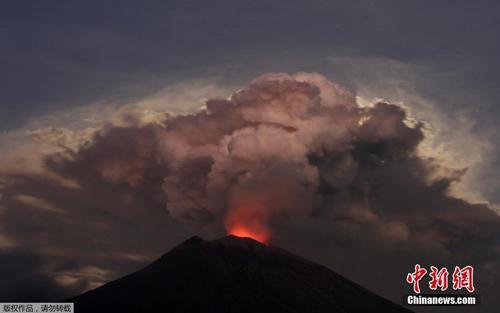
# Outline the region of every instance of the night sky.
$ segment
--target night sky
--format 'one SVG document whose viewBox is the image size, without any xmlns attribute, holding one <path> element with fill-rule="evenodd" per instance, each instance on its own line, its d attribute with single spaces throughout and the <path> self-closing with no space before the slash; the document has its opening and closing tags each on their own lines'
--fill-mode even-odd
<svg viewBox="0 0 500 313">
<path fill-rule="evenodd" d="M 499 146 L 500 85 L 500 5 L 499 1 L 352 1 L 127 1 L 4 1 L 0 6 L 1 69 L 0 96 L 0 301 L 39 301 L 64 299 L 139 269 L 195 233 L 210 240 L 226 234 L 238 218 L 256 221 L 247 226 L 263 232 L 271 243 L 325 265 L 395 302 L 411 289 L 403 280 L 415 263 L 448 266 L 471 264 L 476 267 L 478 288 L 484 304 L 477 311 L 496 312 L 500 287 L 500 156 Z M 458 308 L 442 308 L 441 312 L 454 312 Z"/>
</svg>

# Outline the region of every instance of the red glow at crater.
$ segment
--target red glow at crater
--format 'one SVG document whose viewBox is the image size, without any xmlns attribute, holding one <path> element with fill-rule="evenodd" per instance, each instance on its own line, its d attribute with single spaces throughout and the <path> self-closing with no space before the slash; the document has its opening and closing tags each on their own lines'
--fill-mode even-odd
<svg viewBox="0 0 500 313">
<path fill-rule="evenodd" d="M 270 231 L 268 227 L 268 221 L 270 217 L 271 209 L 270 211 L 262 194 L 250 193 L 241 190 L 237 193 L 234 193 L 230 203 L 230 207 L 225 218 L 225 226 L 228 234 L 234 235 L 240 237 L 248 237 L 253 239 L 262 243 L 267 243 L 270 238 Z"/>
<path fill-rule="evenodd" d="M 248 237 L 253 239 L 262 243 L 266 243 L 269 239 L 269 234 L 266 232 L 268 231 L 252 229 L 247 227 L 243 225 L 235 225 L 230 228 L 228 228 L 228 234 L 233 235 L 239 237 Z"/>
</svg>

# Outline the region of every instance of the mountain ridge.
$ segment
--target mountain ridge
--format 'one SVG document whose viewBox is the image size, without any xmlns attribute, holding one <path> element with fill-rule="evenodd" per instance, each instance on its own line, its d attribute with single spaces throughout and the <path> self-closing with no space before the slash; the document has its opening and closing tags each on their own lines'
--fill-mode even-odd
<svg viewBox="0 0 500 313">
<path fill-rule="evenodd" d="M 274 312 L 412 312 L 387 300 L 325 267 L 277 247 L 269 246 L 247 237 L 238 237 L 230 235 L 211 241 L 207 241 L 197 236 L 192 237 L 172 249 L 144 268 L 71 299 L 75 304 L 75 312 L 149 312 L 161 310 L 167 312 L 257 312 L 261 313 Z"/>
</svg>

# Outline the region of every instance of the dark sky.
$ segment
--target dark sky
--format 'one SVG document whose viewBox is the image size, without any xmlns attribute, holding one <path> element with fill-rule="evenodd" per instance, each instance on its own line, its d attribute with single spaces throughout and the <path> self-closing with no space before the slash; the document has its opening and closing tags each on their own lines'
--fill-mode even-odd
<svg viewBox="0 0 500 313">
<path fill-rule="evenodd" d="M 362 84 L 386 81 L 390 89 L 393 76 L 407 80 L 419 94 L 437 102 L 440 110 L 447 112 L 465 111 L 475 124 L 473 130 L 489 136 L 489 140 L 498 142 L 496 120 L 500 95 L 497 87 L 499 82 L 498 57 L 500 46 L 497 33 L 500 9 L 497 1 L 386 1 L 150 1 L 143 3 L 132 1 L 86 1 L 82 2 L 52 1 L 48 4 L 34 1 L 7 1 L 2 6 L 0 22 L 2 70 L 0 76 L 1 88 L 0 129 L 5 131 L 19 126 L 38 115 L 100 101 L 126 101 L 141 98 L 171 83 L 199 77 L 214 77 L 220 82 L 241 84 L 265 72 L 317 71 L 356 90 Z M 372 69 L 359 66 L 359 58 L 372 60 L 371 64 L 386 60 L 401 62 L 412 67 L 411 72 L 402 72 L 390 63 L 377 68 L 378 76 L 374 77 Z M 491 182 L 482 190 L 489 200 L 498 203 L 500 198 L 491 184 L 498 186 L 498 180 L 480 177 Z M 356 58 L 341 65 L 331 59 Z M 490 163 L 498 163 L 498 157 L 493 156 Z"/>
<path fill-rule="evenodd" d="M 16 154 L 34 151 L 24 147 L 17 148 L 17 136 L 52 121 L 59 127 L 71 127 L 59 112 L 79 112 L 92 105 L 103 112 L 112 104 L 114 108 L 146 99 L 168 86 L 194 81 L 212 82 L 219 90 L 232 92 L 258 76 L 270 72 L 318 72 L 364 98 L 376 97 L 405 102 L 415 115 L 440 130 L 435 147 L 441 144 L 458 167 L 469 167 L 469 172 L 462 189 L 474 195 L 474 201 L 489 201 L 491 210 L 500 203 L 500 162 L 498 126 L 500 91 L 500 37 L 500 2 L 448 0 L 424 1 L 379 0 L 351 1 L 242 0 L 222 1 L 19 1 L 3 1 L 0 7 L 1 68 L 0 76 L 0 155 L 10 155 L 0 166 L 0 190 L 6 199 L 0 207 L 10 212 L 9 196 L 26 205 L 45 207 L 45 211 L 8 213 L 4 223 L 0 223 L 0 263 L 10 271 L 0 271 L 0 278 L 14 286 L 8 295 L 13 296 L 33 278 L 48 290 L 47 294 L 30 292 L 42 300 L 73 293 L 89 287 L 84 282 L 105 281 L 137 268 L 192 233 L 171 220 L 164 209 L 164 198 L 148 185 L 143 191 L 130 190 L 128 186 L 118 186 L 110 192 L 102 181 L 88 185 L 90 178 L 81 176 L 79 166 L 90 160 L 101 160 L 101 155 L 84 155 L 75 168 L 49 164 L 55 173 L 75 179 L 87 189 L 83 195 L 70 188 L 63 194 L 42 174 L 11 172 Z M 321 244 L 310 244 L 301 239 L 300 232 L 286 232 L 281 243 L 289 248 L 328 265 L 335 265 L 346 273 L 355 273 L 347 256 L 332 262 L 328 239 Z M 47 234 L 47 228 L 57 228 L 54 224 L 44 225 L 45 213 L 56 210 L 52 204 L 72 206 L 65 221 L 72 219 L 88 221 L 88 229 L 72 232 L 65 238 Z M 101 140 L 121 152 L 126 148 L 117 142 L 128 142 L 128 136 L 136 136 L 135 130 L 118 131 Z M 484 249 L 484 259 L 488 259 L 500 246 L 492 239 L 485 239 L 473 249 Z M 131 206 L 118 212 L 108 208 L 117 206 L 112 199 L 129 193 Z M 359 257 L 364 248 L 357 246 L 347 255 Z M 107 199 L 100 201 L 86 198 L 90 192 Z M 295 228 L 308 232 L 312 226 L 299 223 Z M 387 295 L 396 288 L 380 287 L 378 291 Z M 163 174 L 152 168 L 152 182 Z M 31 269 L 21 276 L 10 275 L 27 268 Z M 60 274 L 56 277 L 47 273 L 47 267 Z M 83 249 L 87 249 L 94 255 L 82 257 Z M 138 145 L 150 145 L 138 136 Z M 374 278 L 365 282 L 375 288 Z M 311 235 L 317 242 L 321 235 Z M 61 251 L 69 256 L 61 259 Z M 138 214 L 136 207 L 145 207 Z"/>
<path fill-rule="evenodd" d="M 334 71 L 325 60 L 332 56 L 386 58 L 423 66 L 446 77 L 445 81 L 434 82 L 435 78 L 426 78 L 433 82 L 426 92 L 433 96 L 445 97 L 437 89 L 442 86 L 467 90 L 467 100 L 481 100 L 472 104 L 480 117 L 486 119 L 496 112 L 499 76 L 497 55 L 500 51 L 498 36 L 499 5 L 497 1 L 358 1 L 151 1 L 140 3 L 136 1 L 86 1 L 82 2 L 52 1 L 48 4 L 34 1 L 6 1 L 0 12 L 2 47 L 1 105 L 2 129 L 16 127 L 29 117 L 68 106 L 82 105 L 97 99 L 138 96 L 161 87 L 172 81 L 210 74 L 220 74 L 226 79 L 245 81 L 264 71 L 322 70 L 327 75 Z"/>
</svg>

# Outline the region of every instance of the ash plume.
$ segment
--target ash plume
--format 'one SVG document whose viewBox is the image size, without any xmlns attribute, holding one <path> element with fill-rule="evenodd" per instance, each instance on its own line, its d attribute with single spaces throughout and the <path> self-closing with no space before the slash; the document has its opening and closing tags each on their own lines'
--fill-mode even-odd
<svg viewBox="0 0 500 313">
<path fill-rule="evenodd" d="M 270 74 L 262 76 L 226 99 L 208 100 L 205 110 L 194 115 L 176 118 L 167 122 L 165 129 L 160 132 L 158 154 L 168 170 L 163 185 L 167 198 L 167 208 L 172 217 L 190 220 L 208 226 L 224 224 L 226 228 L 243 227 L 248 231 L 268 237 L 272 221 L 286 216 L 355 215 L 377 216 L 369 204 L 372 193 L 369 172 L 406 159 L 418 159 L 414 151 L 423 137 L 422 124 L 407 126 L 405 109 L 393 104 L 379 102 L 372 107 L 360 107 L 350 93 L 319 75 L 302 73 L 292 76 L 284 74 Z M 328 201 L 333 196 L 341 197 L 342 201 Z"/>
<path fill-rule="evenodd" d="M 461 179 L 466 169 L 448 169 L 437 160 L 420 156 L 417 148 L 425 139 L 426 125 L 409 117 L 405 108 L 397 104 L 381 102 L 368 106 L 359 106 L 354 95 L 319 74 L 301 73 L 295 74 L 265 74 L 226 98 L 208 100 L 202 110 L 186 115 L 166 115 L 164 120 L 146 125 L 106 126 L 99 130 L 79 148 L 49 155 L 43 162 L 45 173 L 0 175 L 2 233 L 12 244 L 35 247 L 50 260 L 56 253 L 78 260 L 69 273 L 80 273 L 87 265 L 119 274 L 129 264 L 163 249 L 166 239 L 173 243 L 195 231 L 214 238 L 227 233 L 246 235 L 296 251 L 335 268 L 381 294 L 393 297 L 402 293 L 401 276 L 416 263 L 441 265 L 474 264 L 482 277 L 483 298 L 498 291 L 500 267 L 500 218 L 484 203 L 473 204 L 449 194 L 450 187 Z M 103 247 L 124 258 L 111 260 L 101 254 L 81 253 L 74 243 L 88 251 L 102 251 Z M 376 271 L 370 264 L 370 260 L 379 260 Z M 186 224 L 194 231 L 182 230 Z M 122 264 L 117 269 L 108 264 Z M 130 247 L 141 247 L 132 253 Z"/>
<path fill-rule="evenodd" d="M 238 231 L 267 240 L 281 222 L 295 218 L 308 218 L 330 220 L 336 232 L 347 234 L 363 229 L 362 235 L 398 243 L 416 240 L 416 244 L 447 245 L 455 233 L 445 228 L 434 228 L 438 220 L 467 232 L 471 223 L 497 221 L 498 217 L 483 205 L 473 205 L 448 195 L 449 187 L 461 177 L 464 171 L 444 168 L 435 160 L 423 158 L 417 154 L 417 147 L 424 139 L 424 124 L 409 118 L 405 109 L 399 105 L 383 102 L 368 106 L 359 106 L 351 93 L 316 73 L 284 74 L 264 74 L 226 99 L 208 99 L 205 108 L 195 114 L 169 117 L 160 124 L 132 127 L 111 127 L 96 135 L 94 140 L 70 156 L 55 155 L 47 159 L 47 166 L 62 175 L 95 175 L 100 179 L 113 184 L 121 183 L 136 188 L 154 189 L 154 198 L 161 199 L 158 193 L 161 188 L 168 213 L 173 218 L 212 233 Z M 423 230 L 427 230 L 424 236 L 413 236 Z"/>
</svg>

